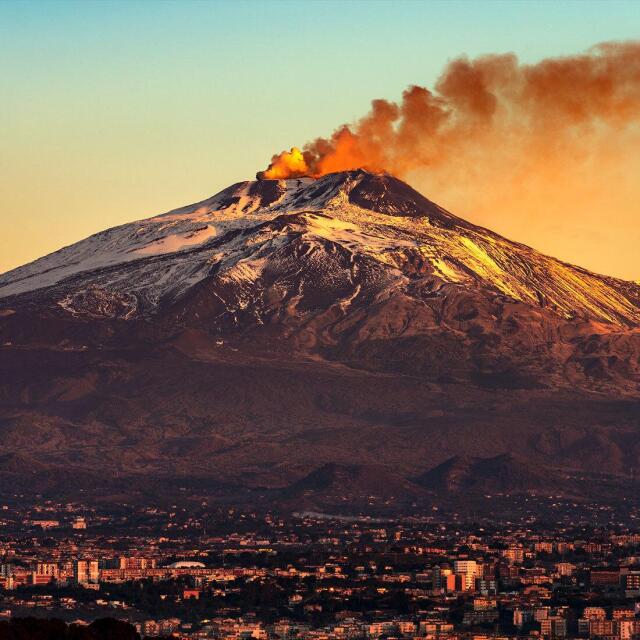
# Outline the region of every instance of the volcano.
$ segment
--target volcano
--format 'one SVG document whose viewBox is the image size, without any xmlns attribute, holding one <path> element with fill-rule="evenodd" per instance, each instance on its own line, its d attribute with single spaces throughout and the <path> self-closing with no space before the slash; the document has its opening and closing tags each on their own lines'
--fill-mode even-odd
<svg viewBox="0 0 640 640">
<path fill-rule="evenodd" d="M 399 506 L 431 499 L 446 485 L 446 494 L 489 486 L 505 491 L 547 491 L 552 476 L 557 490 L 584 497 L 598 489 L 592 474 L 602 474 L 610 497 L 628 487 L 629 471 L 640 459 L 640 286 L 561 262 L 453 215 L 396 178 L 358 170 L 310 178 L 240 182 L 201 202 L 105 231 L 0 276 L 0 481 L 10 489 L 138 495 L 177 487 L 223 499 L 251 500 L 264 492 L 291 505 L 297 495 L 349 504 L 379 495 Z M 450 460 L 493 460 L 465 465 L 464 482 L 436 480 Z"/>
</svg>

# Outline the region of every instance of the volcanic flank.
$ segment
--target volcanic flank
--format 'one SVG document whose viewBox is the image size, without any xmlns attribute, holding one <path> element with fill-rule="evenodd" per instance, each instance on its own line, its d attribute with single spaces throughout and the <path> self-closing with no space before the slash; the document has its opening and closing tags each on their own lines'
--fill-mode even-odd
<svg viewBox="0 0 640 640">
<path fill-rule="evenodd" d="M 586 495 L 594 489 L 581 482 L 585 470 L 607 475 L 609 493 L 640 457 L 636 436 L 640 406 L 640 286 L 573 267 L 458 218 L 392 176 L 357 170 L 320 177 L 238 183 L 202 202 L 102 232 L 0 277 L 0 441 L 7 463 L 0 462 L 0 481 L 21 488 L 28 474 L 33 490 L 77 491 L 79 487 L 64 478 L 81 478 L 84 490 L 125 491 L 155 491 L 159 482 L 219 497 L 250 500 L 262 490 L 292 506 L 375 495 L 398 508 L 439 492 L 429 472 L 456 456 L 475 461 L 464 471 L 482 479 L 447 484 L 447 493 L 491 486 L 507 491 L 549 490 L 544 470 L 572 495 Z"/>
</svg>

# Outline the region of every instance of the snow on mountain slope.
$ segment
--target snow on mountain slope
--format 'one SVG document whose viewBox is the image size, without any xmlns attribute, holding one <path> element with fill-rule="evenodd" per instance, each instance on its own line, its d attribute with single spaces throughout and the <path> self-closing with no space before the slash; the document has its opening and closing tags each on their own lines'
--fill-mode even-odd
<svg viewBox="0 0 640 640">
<path fill-rule="evenodd" d="M 393 177 L 355 171 L 328 175 L 319 179 L 267 180 L 235 184 L 207 200 L 151 218 L 110 229 L 0 276 L 0 294 L 5 306 L 33 296 L 45 297 L 71 313 L 81 313 L 84 308 L 98 309 L 97 314 L 128 318 L 140 313 L 152 313 L 165 303 L 178 300 L 204 279 L 212 276 L 236 289 L 236 293 L 253 288 L 267 270 L 276 270 L 291 260 L 292 247 L 308 282 L 321 289 L 336 281 L 343 283 L 341 305 L 348 308 L 364 287 L 380 291 L 407 291 L 419 279 L 428 279 L 433 293 L 447 283 L 456 287 L 489 289 L 510 299 L 545 308 L 565 318 L 581 317 L 626 326 L 640 325 L 640 285 L 598 275 L 564 263 L 457 218 Z M 356 272 L 363 260 L 368 264 L 365 283 Z M 336 258 L 337 251 L 351 257 L 346 263 Z"/>
</svg>

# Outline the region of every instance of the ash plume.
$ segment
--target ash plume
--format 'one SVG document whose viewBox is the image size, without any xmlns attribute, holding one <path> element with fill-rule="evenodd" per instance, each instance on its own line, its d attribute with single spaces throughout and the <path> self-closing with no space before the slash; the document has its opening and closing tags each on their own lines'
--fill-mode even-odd
<svg viewBox="0 0 640 640">
<path fill-rule="evenodd" d="M 385 171 L 409 181 L 453 209 L 473 218 L 478 223 L 495 225 L 502 233 L 529 240 L 544 249 L 604 271 L 612 269 L 608 260 L 620 260 L 603 250 L 596 261 L 585 260 L 572 249 L 590 240 L 596 242 L 592 225 L 604 210 L 615 213 L 621 229 L 636 223 L 640 193 L 640 182 L 636 178 L 640 168 L 640 41 L 598 44 L 583 54 L 545 59 L 535 64 L 521 64 L 514 54 L 456 58 L 447 65 L 432 89 L 417 85 L 407 88 L 399 102 L 375 99 L 368 114 L 355 123 L 341 126 L 328 138 L 320 138 L 274 156 L 268 168 L 258 174 L 259 178 L 317 177 L 331 172 L 361 168 L 377 172 Z M 624 265 L 617 272 L 624 276 L 638 278 L 637 269 L 627 271 Z M 572 233 L 563 227 L 563 219 L 572 220 Z M 563 234 L 562 246 L 555 242 L 554 235 Z"/>
<path fill-rule="evenodd" d="M 599 44 L 582 55 L 547 59 L 532 65 L 521 65 L 514 54 L 484 56 L 471 60 L 463 56 L 449 63 L 436 83 L 434 91 L 415 85 L 405 91 L 399 104 L 380 99 L 373 100 L 370 112 L 355 124 L 341 126 L 328 138 L 319 138 L 300 149 L 295 147 L 274 156 L 268 168 L 259 174 L 263 179 L 322 175 L 336 171 L 364 168 L 374 171 L 385 171 L 402 176 L 413 170 L 451 162 L 458 151 L 494 140 L 494 148 L 522 144 L 553 148 L 597 134 L 604 128 L 622 128 L 640 122 L 640 42 Z"/>
</svg>

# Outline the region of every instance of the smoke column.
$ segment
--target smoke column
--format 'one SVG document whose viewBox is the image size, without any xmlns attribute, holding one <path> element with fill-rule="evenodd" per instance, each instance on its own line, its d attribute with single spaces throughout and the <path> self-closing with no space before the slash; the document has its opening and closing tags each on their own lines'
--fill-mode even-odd
<svg viewBox="0 0 640 640">
<path fill-rule="evenodd" d="M 640 42 L 602 43 L 579 55 L 546 59 L 531 65 L 520 64 L 514 54 L 455 59 L 447 65 L 432 90 L 419 86 L 409 86 L 398 103 L 374 99 L 370 112 L 355 124 L 341 126 L 329 138 L 321 138 L 273 157 L 268 169 L 258 174 L 259 178 L 315 177 L 336 171 L 363 168 L 378 172 L 385 171 L 407 180 L 434 199 L 481 224 L 490 224 L 497 230 L 570 260 L 585 242 L 599 247 L 598 254 L 580 262 L 598 270 L 611 272 L 610 258 L 616 258 L 612 243 L 617 242 L 612 224 L 636 230 L 625 236 L 628 241 L 639 242 L 640 164 Z M 640 264 L 617 267 L 619 275 L 640 279 Z M 539 235 L 531 239 L 532 229 Z"/>
</svg>

